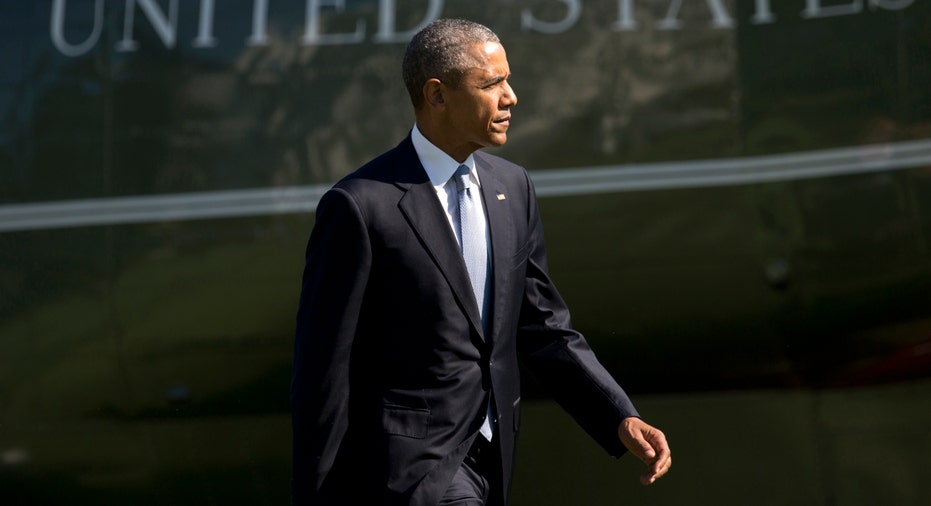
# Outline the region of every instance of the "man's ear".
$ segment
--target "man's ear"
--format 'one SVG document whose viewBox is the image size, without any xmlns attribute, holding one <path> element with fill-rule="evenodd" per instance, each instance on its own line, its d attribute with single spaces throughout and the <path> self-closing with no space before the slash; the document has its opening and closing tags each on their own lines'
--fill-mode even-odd
<svg viewBox="0 0 931 506">
<path fill-rule="evenodd" d="M 426 103 L 430 108 L 439 109 L 445 107 L 444 86 L 442 82 L 435 78 L 428 80 L 423 87 L 423 91 Z"/>
</svg>

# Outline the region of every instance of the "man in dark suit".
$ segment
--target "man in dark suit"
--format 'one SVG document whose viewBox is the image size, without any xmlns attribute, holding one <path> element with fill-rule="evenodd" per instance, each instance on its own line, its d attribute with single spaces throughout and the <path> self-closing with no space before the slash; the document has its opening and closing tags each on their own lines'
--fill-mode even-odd
<svg viewBox="0 0 931 506">
<path fill-rule="evenodd" d="M 307 251 L 297 323 L 292 390 L 293 456 L 292 494 L 294 504 L 333 505 L 507 505 L 520 417 L 519 357 L 598 443 L 616 457 L 628 449 L 648 465 L 641 481 L 647 485 L 667 472 L 672 459 L 664 434 L 641 420 L 626 394 L 599 363 L 581 334 L 571 328 L 568 310 L 549 277 L 541 224 L 532 183 L 523 167 L 477 150 L 504 144 L 516 96 L 508 83 L 509 70 L 505 52 L 496 35 L 484 26 L 467 21 L 441 19 L 430 24 L 413 38 L 404 57 L 403 75 L 415 109 L 416 123 L 408 138 L 337 183 L 319 202 Z"/>
</svg>

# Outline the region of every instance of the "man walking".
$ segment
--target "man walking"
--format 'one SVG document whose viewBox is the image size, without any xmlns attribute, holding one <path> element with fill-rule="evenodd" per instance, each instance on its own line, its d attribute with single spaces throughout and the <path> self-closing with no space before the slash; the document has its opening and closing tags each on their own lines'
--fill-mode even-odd
<svg viewBox="0 0 931 506">
<path fill-rule="evenodd" d="M 540 378 L 555 398 L 603 448 L 617 457 L 629 449 L 649 467 L 641 480 L 648 485 L 668 471 L 672 457 L 663 433 L 642 421 L 627 395 L 598 361 L 582 335 L 571 328 L 569 312 L 549 276 L 541 224 L 532 184 L 524 168 L 479 150 L 504 145 L 517 97 L 508 82 L 510 73 L 503 45 L 490 29 L 470 21 L 442 19 L 433 22 L 412 38 L 403 60 L 403 74 L 417 120 L 408 138 L 337 183 L 320 201 L 308 246 L 297 325 L 292 386 L 293 460 L 292 494 L 294 504 L 333 505 L 507 505 L 520 418 L 519 359 Z"/>
</svg>

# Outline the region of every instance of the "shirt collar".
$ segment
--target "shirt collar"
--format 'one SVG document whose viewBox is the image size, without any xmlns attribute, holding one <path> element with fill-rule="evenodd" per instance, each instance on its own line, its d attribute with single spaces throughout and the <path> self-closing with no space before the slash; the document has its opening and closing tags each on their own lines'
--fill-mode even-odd
<svg viewBox="0 0 931 506">
<path fill-rule="evenodd" d="M 460 164 L 446 153 L 429 141 L 420 131 L 416 124 L 412 127 L 411 138 L 415 150 L 433 186 L 442 187 L 448 182 L 458 168 Z M 473 155 L 470 154 L 462 164 L 470 167 L 471 177 L 474 183 L 479 184 Z"/>
</svg>

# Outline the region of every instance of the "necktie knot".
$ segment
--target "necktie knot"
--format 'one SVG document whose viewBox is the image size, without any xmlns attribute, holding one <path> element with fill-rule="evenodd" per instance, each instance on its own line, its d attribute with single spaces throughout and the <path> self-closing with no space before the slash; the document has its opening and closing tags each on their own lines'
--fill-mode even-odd
<svg viewBox="0 0 931 506">
<path fill-rule="evenodd" d="M 460 191 L 468 190 L 471 185 L 470 170 L 468 166 L 464 165 L 460 165 L 454 174 L 455 181 L 457 186 L 457 190 Z"/>
</svg>

